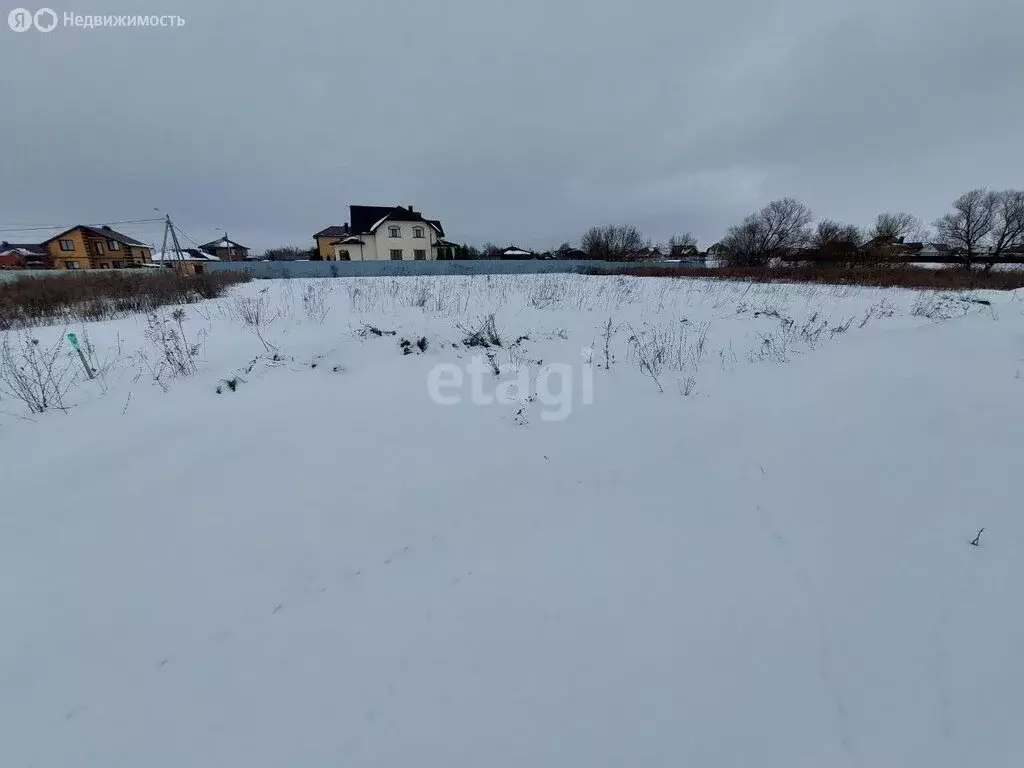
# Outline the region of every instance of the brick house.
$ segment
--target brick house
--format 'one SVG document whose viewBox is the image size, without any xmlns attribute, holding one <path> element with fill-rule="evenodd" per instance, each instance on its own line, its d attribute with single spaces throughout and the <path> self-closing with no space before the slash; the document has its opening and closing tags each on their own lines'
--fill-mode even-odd
<svg viewBox="0 0 1024 768">
<path fill-rule="evenodd" d="M 63 270 L 132 268 L 152 264 L 152 250 L 146 245 L 107 226 L 97 227 L 79 224 L 43 242 L 39 246 L 47 251 L 50 262 L 50 268 Z"/>
</svg>

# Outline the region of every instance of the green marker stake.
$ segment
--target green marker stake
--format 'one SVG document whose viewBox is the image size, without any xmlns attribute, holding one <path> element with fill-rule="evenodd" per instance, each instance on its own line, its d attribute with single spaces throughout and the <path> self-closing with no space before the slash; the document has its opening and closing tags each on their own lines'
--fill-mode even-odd
<svg viewBox="0 0 1024 768">
<path fill-rule="evenodd" d="M 89 379 L 94 379 L 94 373 L 88 363 L 84 353 L 81 348 L 79 340 L 76 334 L 70 331 L 67 335 L 67 339 L 73 349 L 77 352 L 80 359 Z"/>
</svg>

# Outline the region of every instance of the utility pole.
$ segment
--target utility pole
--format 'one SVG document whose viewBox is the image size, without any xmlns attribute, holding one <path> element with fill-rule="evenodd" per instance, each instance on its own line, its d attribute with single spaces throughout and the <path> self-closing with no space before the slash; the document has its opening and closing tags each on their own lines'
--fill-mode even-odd
<svg viewBox="0 0 1024 768">
<path fill-rule="evenodd" d="M 175 258 L 180 272 L 183 269 L 184 257 L 174 226 L 169 214 L 165 214 L 165 227 L 163 241 L 162 255 L 166 258 L 168 237 L 169 235 L 173 245 Z"/>
</svg>

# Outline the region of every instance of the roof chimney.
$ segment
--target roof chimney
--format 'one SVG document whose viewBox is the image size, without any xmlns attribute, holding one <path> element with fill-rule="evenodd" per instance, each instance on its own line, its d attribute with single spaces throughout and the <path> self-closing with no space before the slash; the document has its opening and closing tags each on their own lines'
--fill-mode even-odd
<svg viewBox="0 0 1024 768">
<path fill-rule="evenodd" d="M 108 231 L 112 231 L 112 228 L 108 225 L 102 225 L 101 229 Z"/>
</svg>

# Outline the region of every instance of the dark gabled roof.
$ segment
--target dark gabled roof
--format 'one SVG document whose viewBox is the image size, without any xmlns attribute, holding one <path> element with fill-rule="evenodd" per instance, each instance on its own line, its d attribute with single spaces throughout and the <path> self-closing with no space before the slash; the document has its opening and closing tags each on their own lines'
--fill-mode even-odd
<svg viewBox="0 0 1024 768">
<path fill-rule="evenodd" d="M 332 225 L 314 234 L 314 238 L 319 237 L 343 237 L 349 233 L 349 224 L 343 225 Z"/>
<path fill-rule="evenodd" d="M 583 259 L 587 258 L 588 254 L 580 249 L 573 247 L 568 247 L 570 248 L 561 249 L 555 252 L 558 258 L 567 259 Z"/>
<path fill-rule="evenodd" d="M 351 205 L 350 210 L 351 228 L 353 232 L 361 234 L 373 233 L 384 221 L 390 220 L 394 221 L 423 222 L 433 227 L 440 235 L 444 234 L 439 221 L 426 219 L 421 213 L 414 210 L 411 206 L 407 208 L 399 206 L 367 206 Z"/>
<path fill-rule="evenodd" d="M 229 239 L 226 235 L 225 236 L 217 240 L 199 246 L 202 250 L 213 249 L 236 248 L 243 250 L 249 250 L 248 247 Z"/>
<path fill-rule="evenodd" d="M 537 256 L 534 252 L 527 249 L 523 249 L 513 244 L 499 252 L 502 258 L 529 258 Z"/>
<path fill-rule="evenodd" d="M 359 234 L 370 233 L 381 220 L 392 217 L 399 211 L 405 214 L 410 212 L 391 206 L 374 206 L 350 205 L 350 225 L 353 232 Z"/>
<path fill-rule="evenodd" d="M 125 245 L 140 247 L 149 247 L 146 244 L 118 232 L 106 226 L 99 227 L 95 227 L 87 225 L 76 225 L 44 241 L 43 245 L 58 239 L 69 233 L 79 229 L 88 234 L 93 236 L 115 241 Z"/>
<path fill-rule="evenodd" d="M 343 237 L 350 234 L 371 234 L 385 221 L 390 220 L 395 221 L 422 222 L 430 226 L 442 237 L 445 233 L 439 220 L 426 219 L 422 214 L 411 207 L 393 206 L 382 206 L 350 205 L 350 223 L 340 226 L 336 225 L 328 227 L 316 233 L 313 237 Z"/>
</svg>

